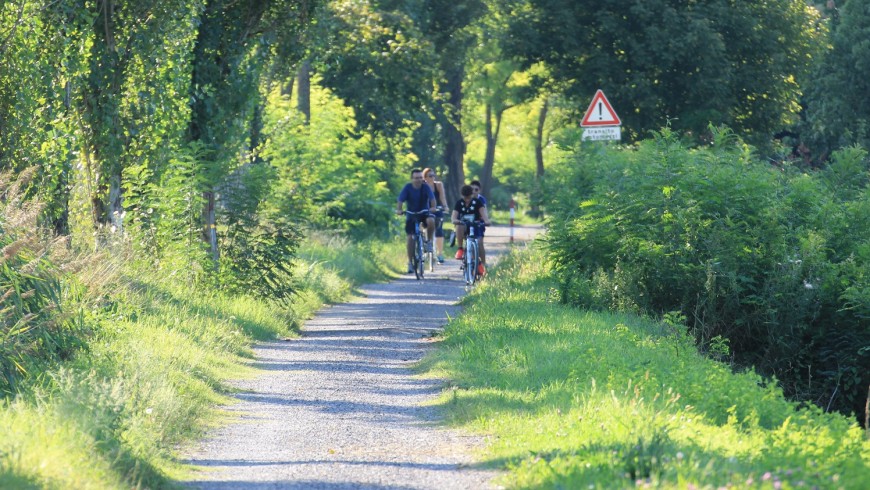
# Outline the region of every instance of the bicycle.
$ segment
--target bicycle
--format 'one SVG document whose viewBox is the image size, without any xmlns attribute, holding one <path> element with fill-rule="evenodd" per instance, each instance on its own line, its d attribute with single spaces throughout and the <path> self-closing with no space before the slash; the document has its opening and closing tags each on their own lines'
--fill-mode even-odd
<svg viewBox="0 0 870 490">
<path fill-rule="evenodd" d="M 478 239 L 475 235 L 476 227 L 484 223 L 463 217 L 462 222 L 465 226 L 466 230 L 465 247 L 465 255 L 462 263 L 460 267 L 463 269 L 465 282 L 467 288 L 473 286 L 475 282 L 479 281 L 481 277 L 478 268 L 480 263 Z"/>
<path fill-rule="evenodd" d="M 429 254 L 429 260 L 434 260 L 434 253 L 431 249 L 431 246 L 427 246 L 427 240 L 425 240 L 419 219 L 415 219 L 414 228 L 414 249 L 413 268 L 417 279 L 421 281 L 424 277 L 424 270 L 426 262 L 426 254 Z M 429 215 L 429 210 L 425 210 L 417 212 L 405 211 L 405 215 L 414 217 L 421 216 Z"/>
<path fill-rule="evenodd" d="M 425 247 L 424 254 L 424 264 L 428 264 L 429 270 L 430 272 L 434 272 L 435 266 L 437 259 L 434 249 L 434 242 L 432 245 L 433 246 Z M 435 229 L 437 230 L 439 225 L 439 221 L 442 221 L 444 219 L 438 217 L 438 213 L 443 211 L 443 207 L 439 205 L 436 208 L 436 214 L 434 219 L 435 223 Z M 433 243 L 434 241 L 434 237 L 435 233 L 433 233 Z M 425 243 L 429 241 L 424 240 Z"/>
</svg>

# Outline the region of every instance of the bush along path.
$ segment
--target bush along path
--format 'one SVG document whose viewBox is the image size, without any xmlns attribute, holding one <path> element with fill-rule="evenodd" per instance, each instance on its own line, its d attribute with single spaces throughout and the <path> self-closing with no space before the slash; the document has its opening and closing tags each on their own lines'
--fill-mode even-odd
<svg viewBox="0 0 870 490">
<path fill-rule="evenodd" d="M 304 326 L 301 338 L 257 345 L 254 365 L 263 374 L 237 383 L 239 402 L 227 409 L 238 416 L 232 423 L 216 430 L 190 452 L 186 462 L 198 469 L 185 485 L 206 489 L 243 488 L 488 488 L 495 472 L 474 463 L 474 451 L 482 442 L 481 438 L 439 427 L 439 414 L 432 403 L 443 389 L 443 380 L 417 377 L 413 367 L 432 348 L 432 338 L 450 318 L 458 315 L 464 288 L 456 260 L 449 259 L 421 282 L 407 275 L 388 283 L 362 287 L 362 299 L 326 308 Z M 507 229 L 495 227 L 487 232 L 492 258 L 507 248 Z M 517 237 L 530 238 L 535 230 L 519 228 Z"/>
</svg>

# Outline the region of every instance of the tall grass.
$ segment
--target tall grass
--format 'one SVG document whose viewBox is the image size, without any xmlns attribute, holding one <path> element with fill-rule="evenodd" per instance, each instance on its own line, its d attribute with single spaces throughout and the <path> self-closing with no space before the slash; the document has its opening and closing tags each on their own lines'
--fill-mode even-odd
<svg viewBox="0 0 870 490">
<path fill-rule="evenodd" d="M 114 243 L 111 255 L 122 260 L 108 260 L 108 255 L 53 262 L 49 253 L 43 253 L 47 280 L 54 281 L 48 312 L 64 312 L 64 315 L 31 315 L 32 332 L 43 331 L 53 335 L 59 318 L 79 326 L 70 334 L 77 348 L 41 354 L 21 342 L 0 344 L 3 359 L 27 356 L 26 371 L 18 372 L 15 385 L 7 385 L 9 396 L 0 399 L 0 488 L 172 488 L 172 480 L 187 471 L 176 459 L 178 450 L 225 416 L 218 406 L 230 401 L 227 380 L 255 374 L 249 366 L 252 342 L 295 336 L 301 323 L 325 302 L 344 300 L 359 284 L 384 278 L 397 271 L 403 260 L 402 243 L 353 243 L 338 236 L 316 234 L 304 240 L 292 265 L 297 283 L 289 306 L 204 288 L 208 285 L 191 282 L 192 275 L 157 268 L 151 260 L 138 260 L 130 243 Z M 21 287 L 3 301 L 28 293 Z M 4 233 L 8 228 L 10 210 L 4 210 Z M 2 331 L 8 340 L 11 330 L 7 321 Z"/>
<path fill-rule="evenodd" d="M 21 381 L 33 372 L 38 372 L 48 363 L 67 358 L 82 346 L 78 339 L 87 329 L 76 309 L 84 304 L 82 284 L 76 281 L 66 282 L 62 280 L 66 273 L 88 267 L 95 271 L 94 256 L 81 258 L 70 253 L 65 239 L 53 239 L 42 232 L 38 219 L 43 207 L 39 201 L 24 199 L 24 189 L 29 186 L 34 170 L 27 170 L 15 177 L 7 172 L 0 174 L 0 396 L 12 393 Z M 91 287 L 95 293 L 104 284 L 96 280 Z M 102 273 L 111 277 L 109 270 Z"/>
<path fill-rule="evenodd" d="M 669 315 L 661 322 L 634 315 L 587 311 L 561 305 L 555 281 L 549 280 L 542 253 L 525 253 L 504 259 L 485 284 L 468 297 L 465 312 L 446 327 L 439 351 L 424 361 L 423 370 L 453 380 L 439 402 L 450 423 L 489 435 L 484 460 L 510 470 L 503 482 L 510 488 L 865 488 L 870 475 L 870 441 L 853 421 L 838 414 L 824 414 L 816 407 L 804 408 L 785 399 L 776 384 L 750 372 L 733 374 L 728 366 L 699 355 L 680 315 Z"/>
</svg>

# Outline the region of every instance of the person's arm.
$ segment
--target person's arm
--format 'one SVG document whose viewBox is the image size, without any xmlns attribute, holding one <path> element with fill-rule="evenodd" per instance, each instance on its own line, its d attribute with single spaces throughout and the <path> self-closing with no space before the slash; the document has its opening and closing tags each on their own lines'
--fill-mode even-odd
<svg viewBox="0 0 870 490">
<path fill-rule="evenodd" d="M 480 208 L 480 212 L 481 220 L 487 225 L 491 225 L 491 223 L 489 219 L 488 214 L 487 208 L 484 206 Z"/>
<path fill-rule="evenodd" d="M 451 220 L 454 225 L 459 225 L 460 223 L 459 219 L 458 210 L 454 209 L 452 212 Z"/>
<path fill-rule="evenodd" d="M 434 193 L 431 188 L 430 189 L 427 185 L 427 188 L 429 196 L 429 209 L 430 213 L 435 213 L 436 211 L 436 202 L 435 198 Z"/>
<path fill-rule="evenodd" d="M 439 187 L 439 196 L 442 202 L 441 203 L 442 206 L 445 211 L 449 209 L 446 199 L 446 194 L 444 190 L 443 182 L 438 181 L 435 185 Z"/>
<path fill-rule="evenodd" d="M 397 199 L 396 212 L 397 216 L 403 214 L 403 203 L 408 199 L 407 192 L 407 186 L 403 187 Z"/>
</svg>

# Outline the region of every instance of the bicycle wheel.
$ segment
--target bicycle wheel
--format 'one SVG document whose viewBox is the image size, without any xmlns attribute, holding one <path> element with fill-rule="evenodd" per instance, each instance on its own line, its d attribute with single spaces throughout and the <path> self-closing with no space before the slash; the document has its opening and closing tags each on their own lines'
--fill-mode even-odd
<svg viewBox="0 0 870 490">
<path fill-rule="evenodd" d="M 476 283 L 480 277 L 478 272 L 479 260 L 479 254 L 478 243 L 476 238 L 473 243 L 473 252 L 471 255 L 471 263 L 470 265 L 472 273 L 472 284 Z"/>
<path fill-rule="evenodd" d="M 467 287 L 474 283 L 474 268 L 473 264 L 474 260 L 474 256 L 476 253 L 476 242 L 472 239 L 466 239 L 465 255 L 466 254 L 464 261 L 465 265 L 464 270 L 464 276 Z"/>
<path fill-rule="evenodd" d="M 428 265 L 430 272 L 434 272 L 435 265 L 436 261 L 436 258 L 434 250 L 434 243 L 431 243 L 432 250 L 426 252 L 426 262 Z"/>
<path fill-rule="evenodd" d="M 415 249 L 415 253 L 414 268 L 416 277 L 419 281 L 423 279 L 424 269 L 423 240 L 421 235 L 417 234 L 416 238 Z"/>
</svg>

